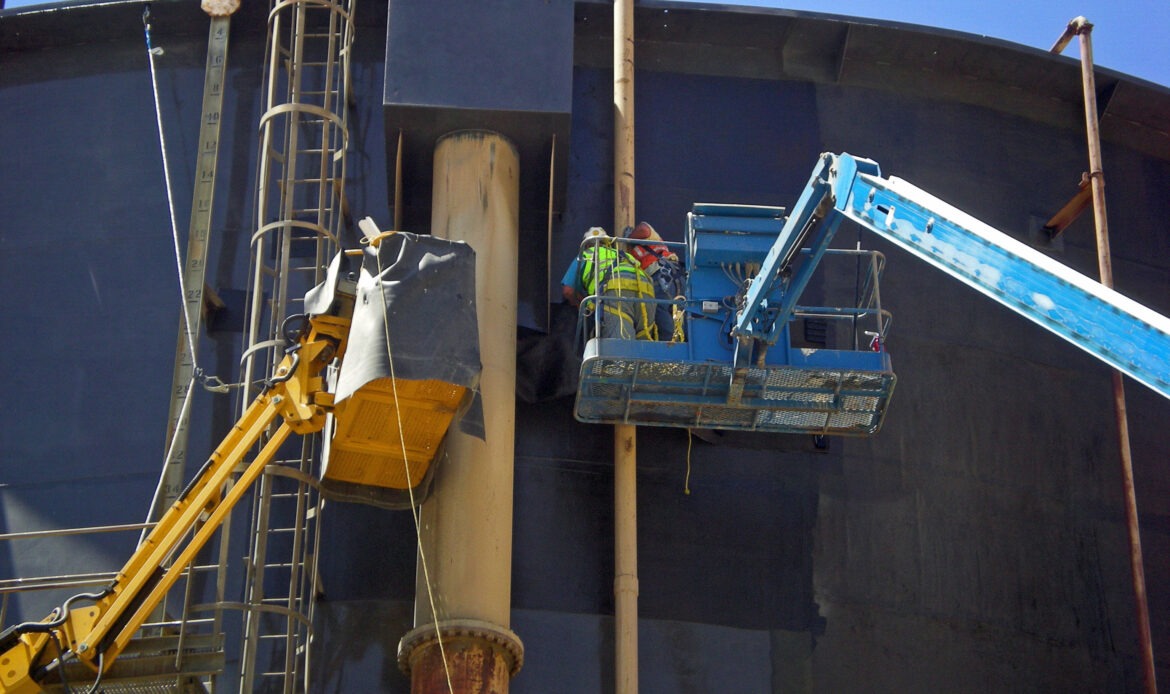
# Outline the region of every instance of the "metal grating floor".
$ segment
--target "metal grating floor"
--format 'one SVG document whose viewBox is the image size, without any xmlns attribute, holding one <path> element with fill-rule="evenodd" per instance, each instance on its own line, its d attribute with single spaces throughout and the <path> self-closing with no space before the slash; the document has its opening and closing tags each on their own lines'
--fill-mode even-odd
<svg viewBox="0 0 1170 694">
<path fill-rule="evenodd" d="M 588 358 L 583 362 L 575 412 L 577 420 L 593 423 L 627 423 L 636 425 L 863 436 L 873 434 L 880 428 L 896 379 L 893 372 L 783 365 L 746 368 L 742 372 L 743 388 L 737 403 L 731 401 L 733 370 L 730 364 L 649 360 L 622 356 Z"/>
<path fill-rule="evenodd" d="M 143 636 L 133 639 L 102 679 L 99 691 L 109 694 L 205 694 L 209 690 L 203 683 L 223 672 L 225 659 L 222 634 L 200 633 L 188 633 L 181 637 L 177 634 L 161 636 Z M 57 682 L 41 683 L 44 691 L 52 694 L 87 691 L 96 677 L 88 667 L 75 660 L 65 666 L 68 684 Z"/>
</svg>

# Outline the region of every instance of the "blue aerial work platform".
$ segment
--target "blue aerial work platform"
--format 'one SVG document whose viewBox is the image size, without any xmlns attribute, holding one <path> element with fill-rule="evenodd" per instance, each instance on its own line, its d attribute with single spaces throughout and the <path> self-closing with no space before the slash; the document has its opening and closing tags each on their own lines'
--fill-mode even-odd
<svg viewBox="0 0 1170 694">
<path fill-rule="evenodd" d="M 891 316 L 881 306 L 879 282 L 884 260 L 879 253 L 829 248 L 842 220 L 851 219 L 1164 395 L 1170 398 L 1170 320 L 1031 248 L 904 181 L 882 178 L 877 163 L 845 154 L 823 154 L 791 213 L 772 207 L 696 204 L 688 217 L 685 250 L 687 276 L 685 296 L 671 303 L 682 312 L 682 340 L 676 342 L 590 338 L 586 341 L 575 411 L 577 419 L 588 422 L 841 435 L 869 435 L 880 429 L 896 379 L 884 344 Z M 810 281 L 825 262 L 842 255 L 853 258 L 857 274 L 852 300 L 846 305 L 811 305 Z M 595 295 L 583 303 L 585 314 L 613 299 Z M 835 283 L 821 282 L 817 292 Z"/>
</svg>

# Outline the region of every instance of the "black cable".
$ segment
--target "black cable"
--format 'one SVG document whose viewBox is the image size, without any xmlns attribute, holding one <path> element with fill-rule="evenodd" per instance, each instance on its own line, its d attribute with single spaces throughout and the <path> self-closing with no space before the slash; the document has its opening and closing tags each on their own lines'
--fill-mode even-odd
<svg viewBox="0 0 1170 694">
<path fill-rule="evenodd" d="M 97 694 L 104 674 L 104 652 L 98 654 L 98 669 L 97 676 L 92 685 L 87 691 L 86 694 Z"/>
<path fill-rule="evenodd" d="M 275 376 L 265 381 L 266 389 L 270 388 L 274 385 L 285 382 L 291 379 L 299 364 L 299 355 L 300 343 L 285 351 L 292 356 L 292 362 L 284 375 Z"/>
<path fill-rule="evenodd" d="M 58 654 L 57 659 L 60 665 L 60 677 L 64 694 L 73 694 L 69 685 L 65 671 L 65 652 L 55 631 L 49 634 L 57 648 Z"/>
<path fill-rule="evenodd" d="M 53 617 L 62 609 L 58 607 L 53 610 L 49 617 L 50 621 L 44 622 L 26 622 L 15 625 L 5 631 L 6 636 L 14 637 L 24 633 L 49 633 L 54 628 L 64 623 L 65 619 L 60 617 Z"/>
<path fill-rule="evenodd" d="M 38 622 L 26 622 L 11 627 L 8 631 L 19 633 L 49 633 L 66 622 L 73 602 L 79 599 L 99 600 L 109 594 L 110 589 L 108 588 L 99 593 L 81 593 L 68 598 L 61 607 L 55 608 L 54 612 L 60 612 L 59 616 L 50 621 Z"/>
<path fill-rule="evenodd" d="M 57 632 L 59 627 L 67 621 L 74 602 L 78 600 L 88 600 L 97 601 L 112 592 L 112 586 L 96 593 L 80 593 L 70 597 L 52 613 L 58 615 L 48 621 L 42 622 L 27 622 L 13 626 L 5 631 L 5 636 L 9 638 L 19 637 L 21 633 L 47 633 L 54 642 L 58 651 L 57 661 L 59 666 L 64 690 L 68 694 L 70 690 L 64 672 L 65 655 L 69 652 L 62 648 Z"/>
<path fill-rule="evenodd" d="M 308 330 L 310 325 L 310 316 L 307 314 L 292 314 L 284 319 L 280 328 L 280 335 L 284 339 L 287 346 L 297 343 Z M 300 325 L 295 330 L 291 328 L 292 321 L 300 321 Z"/>
<path fill-rule="evenodd" d="M 740 303 L 739 294 L 735 296 L 726 296 L 720 301 L 725 310 L 719 331 L 720 343 L 723 348 L 729 351 L 734 349 L 736 342 L 735 338 L 731 334 L 731 324 L 738 312 Z"/>
</svg>

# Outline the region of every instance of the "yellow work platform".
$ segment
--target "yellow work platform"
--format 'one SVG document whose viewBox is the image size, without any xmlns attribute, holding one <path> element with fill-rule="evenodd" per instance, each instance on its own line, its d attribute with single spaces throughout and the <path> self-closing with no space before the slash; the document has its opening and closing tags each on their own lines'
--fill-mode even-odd
<svg viewBox="0 0 1170 694">
<path fill-rule="evenodd" d="M 414 489 L 421 483 L 440 449 L 448 429 L 467 392 L 468 388 L 437 380 L 413 380 L 380 378 L 365 385 L 346 401 L 335 415 L 336 424 L 324 480 L 401 490 Z"/>
</svg>

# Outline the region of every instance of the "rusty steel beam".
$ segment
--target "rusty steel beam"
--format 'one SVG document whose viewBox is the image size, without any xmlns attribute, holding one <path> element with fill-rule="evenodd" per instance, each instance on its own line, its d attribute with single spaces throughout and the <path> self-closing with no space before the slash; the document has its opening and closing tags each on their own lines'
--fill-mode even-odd
<svg viewBox="0 0 1170 694">
<path fill-rule="evenodd" d="M 1092 205 L 1092 191 L 1089 181 L 1089 177 L 1087 173 L 1082 176 L 1078 192 L 1044 225 L 1044 229 L 1048 235 L 1049 240 L 1055 239 L 1087 209 Z"/>
</svg>

